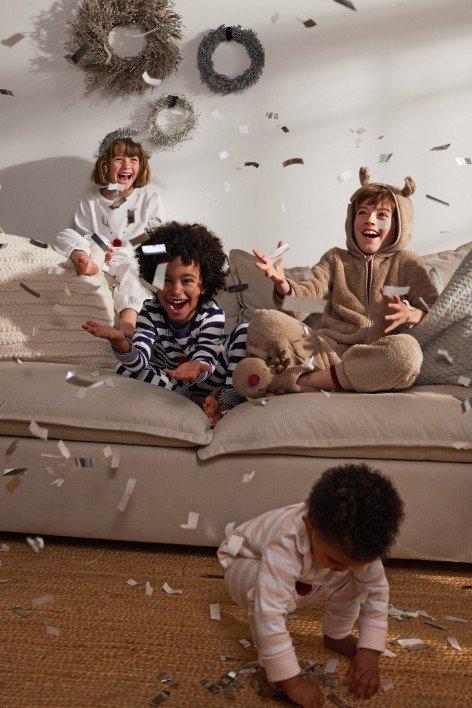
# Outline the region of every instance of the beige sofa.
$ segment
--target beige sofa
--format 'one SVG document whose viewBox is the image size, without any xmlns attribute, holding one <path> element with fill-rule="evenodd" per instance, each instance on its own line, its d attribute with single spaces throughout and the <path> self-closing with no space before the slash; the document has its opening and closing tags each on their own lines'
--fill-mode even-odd
<svg viewBox="0 0 472 708">
<path fill-rule="evenodd" d="M 472 413 L 462 414 L 457 396 L 465 395 L 463 386 L 415 387 L 404 392 L 373 394 L 334 393 L 329 396 L 315 392 L 271 398 L 265 406 L 248 402 L 231 411 L 212 431 L 202 411 L 184 397 L 111 374 L 112 359 L 105 342 L 94 340 L 79 327 L 88 318 L 112 321 L 111 296 L 101 276 L 91 280 L 58 270 L 62 259 L 50 249 L 42 249 L 16 236 L 0 236 L 6 247 L 0 251 L 0 449 L 4 468 L 28 467 L 24 476 L 3 476 L 0 491 L 0 530 L 7 531 L 210 546 L 218 544 L 228 521 L 241 521 L 271 508 L 302 500 L 315 479 L 331 464 L 363 459 L 392 477 L 405 501 L 406 519 L 392 556 L 436 560 L 472 561 Z M 249 253 L 231 251 L 228 284 L 249 283 L 249 289 L 242 293 L 222 293 L 220 300 L 228 315 L 228 326 L 250 316 L 254 308 L 270 306 L 270 285 L 256 273 Z M 472 244 L 466 244 L 457 250 L 426 257 L 435 277 L 446 282 Z M 69 370 L 79 373 L 101 372 L 94 379 L 102 384 L 85 390 L 65 380 Z M 117 509 L 129 479 L 137 480 L 124 512 Z M 48 430 L 48 440 L 32 436 L 29 427 L 32 420 Z M 182 528 L 191 510 L 200 513 L 196 529 Z M 243 474 L 256 471 L 250 483 L 243 483 Z M 307 269 L 292 269 L 291 277 L 300 277 Z M 20 282 L 39 294 L 38 298 L 20 286 Z M 67 445 L 60 452 L 59 439 Z"/>
</svg>

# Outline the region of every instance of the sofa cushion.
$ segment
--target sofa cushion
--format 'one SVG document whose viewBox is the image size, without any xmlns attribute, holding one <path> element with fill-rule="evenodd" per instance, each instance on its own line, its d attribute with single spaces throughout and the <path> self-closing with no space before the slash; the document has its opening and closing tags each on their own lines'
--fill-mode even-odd
<svg viewBox="0 0 472 708">
<path fill-rule="evenodd" d="M 76 394 L 82 389 L 65 381 L 67 370 L 73 369 L 78 374 L 90 373 L 90 367 L 69 367 L 65 365 L 52 363 L 28 362 L 21 364 L 6 361 L 0 363 L 0 435 L 30 436 L 29 425 L 32 420 L 49 430 L 49 438 L 88 441 L 116 442 L 138 445 L 193 447 L 210 443 L 212 433 L 208 419 L 198 406 L 183 396 L 143 382 L 116 375 L 105 376 L 107 382 L 115 384 L 112 389 L 105 383 L 95 388 L 88 388 L 83 398 L 76 398 Z M 104 380 L 102 375 L 95 380 Z"/>
<path fill-rule="evenodd" d="M 446 286 L 453 274 L 459 265 L 472 248 L 472 241 L 463 244 L 453 250 L 449 250 L 431 254 L 424 255 L 423 258 L 431 273 L 434 281 L 435 275 L 439 275 L 441 281 L 441 285 L 438 289 L 440 292 Z"/>
<path fill-rule="evenodd" d="M 472 413 L 462 413 L 460 403 L 454 396 L 466 397 L 470 390 L 459 386 L 423 386 L 400 392 L 365 394 L 344 392 L 327 395 L 322 392 L 304 393 L 271 397 L 265 406 L 248 402 L 229 412 L 216 426 L 213 438 L 209 446 L 199 450 L 199 459 L 206 460 L 221 455 L 250 453 L 255 454 L 271 453 L 296 454 L 323 457 L 363 457 L 385 459 L 472 461 Z"/>
<path fill-rule="evenodd" d="M 273 309 L 273 283 L 260 271 L 254 265 L 257 259 L 251 254 L 243 250 L 232 249 L 229 256 L 231 272 L 238 284 L 247 284 L 250 288 L 238 294 L 239 303 L 242 309 L 242 321 L 250 322 L 256 309 Z M 285 268 L 285 274 L 291 279 L 297 282 L 312 276 L 311 269 L 307 267 L 301 267 Z M 319 326 L 320 315 L 313 315 L 306 319 L 307 324 L 313 328 Z"/>
<path fill-rule="evenodd" d="M 225 324 L 224 333 L 229 334 L 242 320 L 240 307 L 237 292 L 228 291 L 227 288 L 236 285 L 237 281 L 230 269 L 225 279 L 225 289 L 221 290 L 215 298 L 219 306 L 225 312 Z"/>
<path fill-rule="evenodd" d="M 85 364 L 95 368 L 112 368 L 116 363 L 107 341 L 93 337 L 80 327 L 86 319 L 93 319 L 105 324 L 112 324 L 114 315 L 112 297 L 102 272 L 93 277 L 77 277 L 74 270 L 65 270 L 59 274 L 49 274 L 50 269 L 68 265 L 63 258 L 50 247 L 44 248 L 34 245 L 26 238 L 9 235 L 0 235 L 0 243 L 5 244 L 0 251 L 0 359 L 14 359 Z M 38 298 L 21 287 L 20 283 L 38 293 Z"/>
</svg>

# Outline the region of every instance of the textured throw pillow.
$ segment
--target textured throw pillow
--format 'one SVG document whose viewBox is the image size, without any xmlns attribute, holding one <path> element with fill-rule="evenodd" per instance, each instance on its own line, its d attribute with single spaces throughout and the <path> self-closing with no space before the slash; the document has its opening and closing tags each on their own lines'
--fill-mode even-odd
<svg viewBox="0 0 472 708">
<path fill-rule="evenodd" d="M 44 248 L 25 238 L 1 234 L 0 239 L 0 360 L 13 359 L 84 364 L 96 368 L 113 368 L 116 362 L 108 342 L 94 337 L 80 327 L 89 318 L 104 324 L 113 324 L 114 314 L 111 294 L 102 272 L 93 277 L 77 277 L 73 269 L 66 269 L 69 264 L 50 247 Z"/>
<path fill-rule="evenodd" d="M 443 290 L 462 261 L 472 248 L 472 241 L 461 245 L 455 249 L 432 254 L 424 255 L 423 258 L 430 271 L 430 275 L 439 292 Z"/>
</svg>

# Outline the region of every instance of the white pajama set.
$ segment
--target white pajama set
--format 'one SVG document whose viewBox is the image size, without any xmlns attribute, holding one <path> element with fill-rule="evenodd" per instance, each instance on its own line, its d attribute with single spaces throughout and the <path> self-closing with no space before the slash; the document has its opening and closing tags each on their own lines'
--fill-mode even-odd
<svg viewBox="0 0 472 708">
<path fill-rule="evenodd" d="M 134 190 L 118 208 L 112 208 L 113 200 L 105 199 L 98 190 L 91 193 L 77 205 L 74 220 L 74 228 L 67 228 L 61 232 L 51 241 L 51 245 L 68 259 L 74 250 L 81 250 L 90 256 L 92 250 L 97 248 L 91 237 L 93 232 L 108 239 L 112 245 L 113 257 L 108 266 L 107 272 L 116 279 L 116 286 L 113 291 L 114 308 L 117 313 L 128 308 L 139 313 L 145 300 L 152 296 L 140 283 L 138 268 L 133 246 L 129 241 L 141 234 L 147 229 L 155 228 L 165 221 L 163 202 L 160 195 L 152 184 Z"/>
</svg>

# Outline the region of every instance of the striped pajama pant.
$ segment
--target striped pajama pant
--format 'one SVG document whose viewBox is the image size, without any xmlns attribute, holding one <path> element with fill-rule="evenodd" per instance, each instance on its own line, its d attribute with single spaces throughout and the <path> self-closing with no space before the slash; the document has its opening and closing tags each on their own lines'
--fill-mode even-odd
<svg viewBox="0 0 472 708">
<path fill-rule="evenodd" d="M 236 326 L 228 335 L 222 349 L 218 354 L 214 371 L 204 379 L 188 385 L 184 385 L 164 373 L 157 364 L 150 362 L 145 370 L 138 373 L 128 371 L 123 364 L 119 364 L 116 369 L 116 373 L 147 382 L 176 392 L 187 397 L 194 395 L 207 395 L 216 390 L 222 390 L 220 401 L 234 406 L 245 400 L 234 391 L 232 380 L 234 370 L 238 362 L 246 357 L 247 322 Z"/>
<path fill-rule="evenodd" d="M 295 588 L 289 612 L 318 603 L 323 602 L 327 603 L 323 624 L 324 634 L 334 639 L 341 639 L 349 635 L 359 615 L 360 609 L 364 596 L 360 594 L 353 578 L 340 578 L 339 586 L 314 586 L 312 590 L 306 594 L 300 595 Z M 225 585 L 233 600 L 243 609 L 247 612 L 254 644 L 259 656 L 259 663 L 263 665 L 257 639 L 258 634 L 254 617 L 254 600 L 255 588 L 258 578 L 260 559 L 244 558 L 235 558 L 225 573 Z"/>
</svg>

